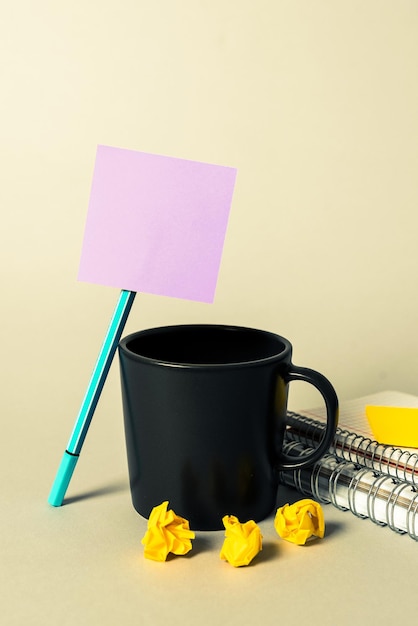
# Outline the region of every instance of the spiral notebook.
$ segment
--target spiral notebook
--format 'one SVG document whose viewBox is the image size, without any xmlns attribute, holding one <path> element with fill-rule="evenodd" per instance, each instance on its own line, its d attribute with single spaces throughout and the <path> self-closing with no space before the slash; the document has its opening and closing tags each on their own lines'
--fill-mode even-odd
<svg viewBox="0 0 418 626">
<path fill-rule="evenodd" d="M 418 397 L 397 391 L 387 391 L 366 396 L 343 403 L 340 408 L 339 424 L 330 452 L 339 459 L 349 461 L 389 475 L 400 480 L 409 482 L 418 488 L 418 448 L 402 448 L 381 444 L 374 440 L 365 413 L 365 407 L 369 404 L 391 406 L 418 407 Z M 288 412 L 288 429 L 286 435 L 289 441 L 294 441 L 314 447 L 321 438 L 325 425 L 325 407 L 296 413 Z"/>
<path fill-rule="evenodd" d="M 418 397 L 396 392 L 384 392 L 367 396 L 342 404 L 340 412 L 340 424 L 328 454 L 312 467 L 298 470 L 281 471 L 280 478 L 282 483 L 295 488 L 303 494 L 312 496 L 322 503 L 331 503 L 338 508 L 345 511 L 349 510 L 358 517 L 367 518 L 379 525 L 387 525 L 394 531 L 408 535 L 418 541 L 418 451 L 414 449 L 402 449 L 380 444 L 372 439 L 365 413 L 365 407 L 368 403 L 390 406 L 409 406 L 418 407 Z M 324 427 L 324 409 L 297 412 L 289 412 L 285 442 L 285 450 L 288 454 L 303 455 L 309 452 L 321 438 Z"/>
</svg>

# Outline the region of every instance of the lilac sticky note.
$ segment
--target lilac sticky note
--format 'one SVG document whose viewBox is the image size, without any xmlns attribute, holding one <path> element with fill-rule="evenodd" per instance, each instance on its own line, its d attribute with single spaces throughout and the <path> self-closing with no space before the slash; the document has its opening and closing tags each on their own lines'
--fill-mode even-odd
<svg viewBox="0 0 418 626">
<path fill-rule="evenodd" d="M 116 287 L 126 290 L 174 297 L 205 302 L 213 302 L 237 170 L 227 167 L 105 146 L 98 146 L 78 277 L 82 281 Z"/>
</svg>

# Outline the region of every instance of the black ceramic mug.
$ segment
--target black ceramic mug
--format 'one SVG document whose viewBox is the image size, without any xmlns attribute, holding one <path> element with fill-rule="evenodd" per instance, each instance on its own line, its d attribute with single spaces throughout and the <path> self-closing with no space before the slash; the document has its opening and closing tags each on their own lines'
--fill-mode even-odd
<svg viewBox="0 0 418 626">
<path fill-rule="evenodd" d="M 331 383 L 321 374 L 313 370 L 292 365 L 292 347 L 288 340 L 273 333 L 242 327 L 215 325 L 187 325 L 149 329 L 129 335 L 120 342 L 119 350 L 124 420 L 131 493 L 134 507 L 142 516 L 148 517 L 153 507 L 166 500 L 177 514 L 189 520 L 191 528 L 198 530 L 221 529 L 223 515 L 235 515 L 243 522 L 251 519 L 258 521 L 268 516 L 276 505 L 279 470 L 305 466 L 318 460 L 329 448 L 337 425 L 338 401 Z M 282 451 L 287 409 L 288 384 L 295 380 L 306 381 L 315 386 L 323 396 L 327 410 L 327 424 L 321 443 L 311 454 L 301 457 L 286 457 Z"/>
</svg>

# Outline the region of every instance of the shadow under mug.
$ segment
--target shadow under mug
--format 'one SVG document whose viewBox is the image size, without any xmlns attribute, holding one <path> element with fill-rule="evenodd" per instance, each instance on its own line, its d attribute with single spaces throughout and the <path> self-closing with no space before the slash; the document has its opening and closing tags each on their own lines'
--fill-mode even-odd
<svg viewBox="0 0 418 626">
<path fill-rule="evenodd" d="M 319 372 L 291 364 L 292 346 L 288 340 L 273 333 L 244 327 L 216 325 L 182 325 L 150 329 L 134 333 L 121 340 L 119 348 L 123 409 L 130 484 L 133 506 L 139 514 L 148 518 L 152 508 L 166 500 L 177 514 L 189 520 L 193 530 L 214 530 L 222 528 L 222 516 L 235 515 L 243 522 L 252 519 L 259 522 L 272 512 L 277 502 L 278 472 L 283 469 L 298 468 L 315 463 L 328 450 L 336 430 L 338 415 L 338 400 L 332 384 Z M 288 384 L 296 380 L 305 381 L 317 388 L 322 395 L 327 409 L 327 424 L 321 441 L 316 449 L 301 458 L 283 455 L 282 448 L 286 424 Z"/>
</svg>

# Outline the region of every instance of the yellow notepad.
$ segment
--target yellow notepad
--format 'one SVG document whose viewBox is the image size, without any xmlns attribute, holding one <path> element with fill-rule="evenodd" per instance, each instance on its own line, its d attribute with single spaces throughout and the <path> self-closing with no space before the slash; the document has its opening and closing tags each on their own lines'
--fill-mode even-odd
<svg viewBox="0 0 418 626">
<path fill-rule="evenodd" d="M 375 438 L 378 442 L 394 446 L 409 447 L 418 447 L 418 408 L 402 407 L 366 405 L 366 415 Z"/>
</svg>

